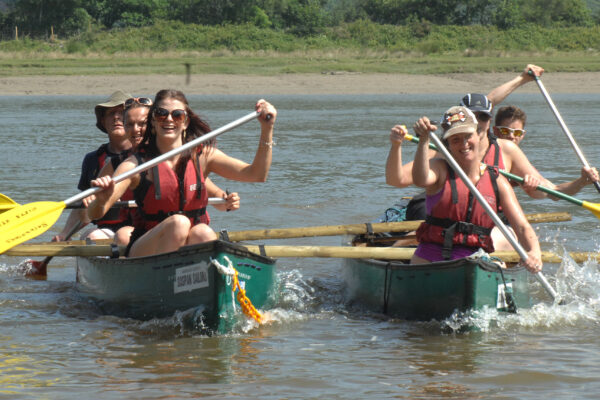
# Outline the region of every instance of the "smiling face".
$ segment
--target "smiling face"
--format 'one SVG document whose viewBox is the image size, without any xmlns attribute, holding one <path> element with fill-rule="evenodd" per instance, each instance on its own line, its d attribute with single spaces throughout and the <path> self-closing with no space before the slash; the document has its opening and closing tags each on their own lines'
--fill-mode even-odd
<svg viewBox="0 0 600 400">
<path fill-rule="evenodd" d="M 142 140 L 146 130 L 148 115 L 149 111 L 149 107 L 143 106 L 131 108 L 126 111 L 124 115 L 125 129 L 133 148 L 137 147 Z"/>
<path fill-rule="evenodd" d="M 500 138 L 512 141 L 518 146 L 523 139 L 525 134 L 524 125 L 522 121 L 517 119 L 512 120 L 505 120 L 493 128 L 496 136 Z"/>
<path fill-rule="evenodd" d="M 457 162 L 461 163 L 475 161 L 479 160 L 478 152 L 479 136 L 475 133 L 468 133 L 460 133 L 454 134 L 447 139 L 448 147 L 450 152 Z"/>
<path fill-rule="evenodd" d="M 189 121 L 187 115 L 182 115 L 181 111 L 186 111 L 185 103 L 172 98 L 167 98 L 156 104 L 156 108 L 152 117 L 152 123 L 153 129 L 157 136 L 157 139 L 160 138 L 175 140 L 181 139 L 183 130 L 187 128 Z"/>
</svg>

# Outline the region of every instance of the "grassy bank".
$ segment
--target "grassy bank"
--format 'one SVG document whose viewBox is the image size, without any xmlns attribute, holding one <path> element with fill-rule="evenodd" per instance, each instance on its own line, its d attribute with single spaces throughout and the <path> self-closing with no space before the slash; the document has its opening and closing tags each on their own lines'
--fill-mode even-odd
<svg viewBox="0 0 600 400">
<path fill-rule="evenodd" d="M 309 52 L 275 53 L 256 52 L 172 53 L 121 53 L 110 55 L 66 55 L 58 53 L 46 53 L 42 58 L 36 55 L 13 53 L 5 53 L 0 56 L 0 76 L 55 75 L 166 74 L 185 74 L 188 63 L 192 74 L 231 74 L 270 75 L 292 73 L 384 73 L 439 74 L 474 72 L 512 72 L 520 70 L 528 63 L 542 65 L 549 72 L 580 72 L 600 71 L 600 58 L 596 52 L 554 52 L 545 54 L 531 53 L 503 53 L 479 55 L 475 56 L 463 53 L 453 53 L 438 55 L 401 54 L 343 51 L 313 51 Z"/>
<path fill-rule="evenodd" d="M 533 26 L 502 32 L 493 27 L 472 26 L 464 27 L 440 26 L 391 26 L 361 21 L 330 29 L 317 36 L 301 37 L 248 25 L 211 27 L 168 22 L 152 27 L 84 33 L 74 38 L 45 41 L 23 39 L 0 42 L 0 76 L 130 74 L 182 74 L 186 72 L 185 64 L 189 64 L 193 73 L 209 74 L 214 73 L 268 75 L 291 73 L 381 73 L 440 74 L 470 72 L 499 72 L 520 70 L 527 63 L 541 64 L 549 71 L 600 71 L 600 32 L 598 28 L 563 28 L 547 29 Z"/>
</svg>

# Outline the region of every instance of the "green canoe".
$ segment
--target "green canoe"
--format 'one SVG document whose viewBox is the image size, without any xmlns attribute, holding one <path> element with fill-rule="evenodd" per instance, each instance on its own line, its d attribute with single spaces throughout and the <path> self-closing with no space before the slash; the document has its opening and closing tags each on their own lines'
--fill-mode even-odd
<svg viewBox="0 0 600 400">
<path fill-rule="evenodd" d="M 366 259 L 345 259 L 344 278 L 346 285 L 346 296 L 348 301 L 366 306 L 370 309 L 403 319 L 418 320 L 444 319 L 450 316 L 456 311 L 463 311 L 481 309 L 485 306 L 503 311 L 513 311 L 512 304 L 518 308 L 531 306 L 528 281 L 528 273 L 524 267 L 501 268 L 496 264 L 484 258 L 468 258 L 427 264 L 413 265 L 397 261 Z M 365 241 L 354 239 L 355 244 Z"/>
<path fill-rule="evenodd" d="M 230 266 L 237 270 L 240 286 L 245 292 L 252 305 L 258 309 L 269 306 L 275 293 L 276 277 L 274 260 L 249 252 L 243 247 L 224 241 L 216 241 L 190 246 L 186 246 L 174 252 L 144 257 L 114 259 L 97 257 L 77 257 L 77 286 L 80 292 L 93 299 L 105 313 L 120 316 L 146 320 L 171 316 L 177 311 L 195 310 L 202 313 L 202 325 L 212 332 L 227 332 L 242 314 L 241 306 L 232 290 L 233 277 L 221 269 L 217 268 L 217 264 L 225 267 Z"/>
</svg>

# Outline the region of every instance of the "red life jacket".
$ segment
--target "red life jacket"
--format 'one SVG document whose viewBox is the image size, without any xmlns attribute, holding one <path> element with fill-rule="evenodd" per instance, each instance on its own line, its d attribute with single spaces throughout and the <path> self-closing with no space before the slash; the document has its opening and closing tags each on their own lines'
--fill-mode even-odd
<svg viewBox="0 0 600 400">
<path fill-rule="evenodd" d="M 198 169 L 191 158 L 187 163 L 183 179 L 179 178 L 173 170 L 164 161 L 151 169 L 153 175 L 153 181 L 148 180 L 147 171 L 142 172 L 140 182 L 133 192 L 138 207 L 134 220 L 134 229 L 147 231 L 171 215 L 176 214 L 183 214 L 187 216 L 193 225 L 201 223 L 209 224 L 210 218 L 206 210 L 208 202 L 208 195 L 204 183 L 204 179 L 197 155 Z M 140 153 L 135 155 L 139 163 L 143 162 Z"/>
<path fill-rule="evenodd" d="M 447 164 L 448 174 L 441 197 L 434 206 L 431 213 L 419 227 L 417 231 L 417 238 L 419 242 L 429 242 L 443 244 L 442 256 L 446 259 L 451 258 L 453 244 L 483 249 L 490 254 L 494 249 L 490 233 L 495 224 L 472 194 L 461 179 L 457 179 L 453 170 Z M 476 186 L 477 188 L 493 209 L 498 210 L 499 198 L 496 179 L 498 175 L 498 171 L 488 166 Z"/>
<path fill-rule="evenodd" d="M 493 166 L 501 169 L 505 169 L 502 156 L 502 152 L 497 140 L 498 140 L 496 136 L 492 135 L 488 135 L 489 145 L 488 149 L 482 161 L 484 163 L 490 166 Z"/>
<path fill-rule="evenodd" d="M 104 216 L 97 220 L 91 221 L 100 228 L 108 228 L 115 231 L 124 226 L 131 224 L 130 211 L 126 208 L 110 208 Z M 97 149 L 98 164 L 98 173 L 109 160 L 113 166 L 113 170 L 116 170 L 117 166 L 126 158 L 126 153 L 121 153 L 121 154 L 109 157 L 108 154 L 108 144 L 104 144 Z M 133 194 L 129 189 L 121 198 L 121 200 L 133 200 Z"/>
</svg>

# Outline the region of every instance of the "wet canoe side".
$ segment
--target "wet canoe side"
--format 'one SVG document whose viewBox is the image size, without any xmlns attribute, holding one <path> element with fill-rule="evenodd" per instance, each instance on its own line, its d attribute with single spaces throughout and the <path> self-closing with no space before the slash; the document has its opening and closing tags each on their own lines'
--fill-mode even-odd
<svg viewBox="0 0 600 400">
<path fill-rule="evenodd" d="M 218 272 L 210 259 L 215 259 L 227 267 L 226 256 L 237 271 L 240 284 L 245 286 L 246 294 L 256 308 L 262 308 L 267 306 L 275 291 L 275 260 L 251 253 L 242 247 L 228 242 L 215 241 L 198 245 L 182 247 L 179 251 L 146 257 L 112 259 L 95 257 L 78 257 L 77 262 L 77 284 L 80 292 L 95 300 L 107 314 L 143 319 L 170 317 L 174 312 L 196 308 L 202 311 L 207 322 L 215 329 L 223 324 L 222 319 L 234 312 L 232 289 L 232 280 Z M 239 303 L 234 306 L 240 312 Z"/>
<path fill-rule="evenodd" d="M 344 268 L 347 298 L 349 302 L 363 304 L 374 311 L 405 319 L 418 320 L 443 319 L 451 315 L 455 310 L 464 311 L 471 309 L 480 309 L 485 306 L 502 309 L 502 305 L 498 303 L 498 292 L 504 288 L 504 281 L 512 286 L 513 294 L 517 308 L 530 307 L 531 303 L 529 292 L 527 271 L 521 267 L 500 270 L 495 264 L 482 261 L 472 261 L 464 259 L 420 265 L 405 264 L 380 260 L 347 259 Z"/>
</svg>

